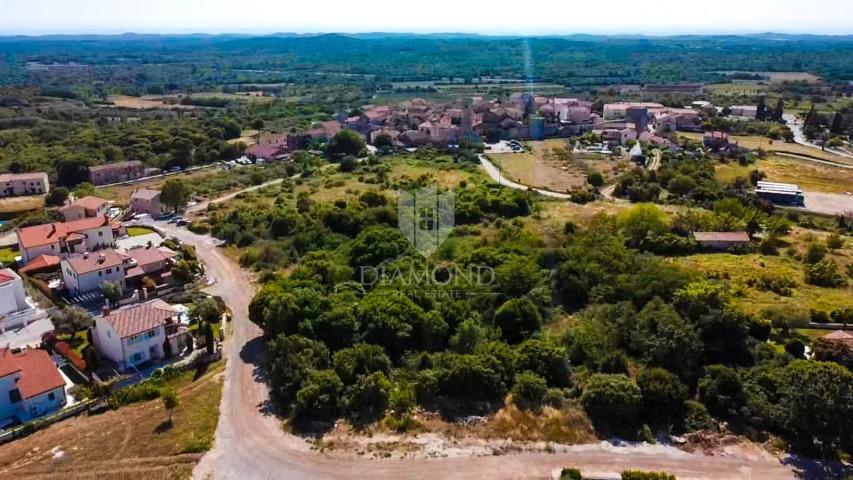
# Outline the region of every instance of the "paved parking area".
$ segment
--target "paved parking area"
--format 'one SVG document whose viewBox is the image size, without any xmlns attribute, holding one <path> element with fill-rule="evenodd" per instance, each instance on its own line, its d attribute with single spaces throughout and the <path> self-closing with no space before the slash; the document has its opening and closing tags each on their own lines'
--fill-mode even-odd
<svg viewBox="0 0 853 480">
<path fill-rule="evenodd" d="M 161 245 L 164 238 L 157 233 L 150 233 L 144 235 L 124 237 L 116 240 L 116 247 L 120 249 L 129 250 L 136 247 L 146 247 L 149 241 L 156 247 Z"/>
</svg>

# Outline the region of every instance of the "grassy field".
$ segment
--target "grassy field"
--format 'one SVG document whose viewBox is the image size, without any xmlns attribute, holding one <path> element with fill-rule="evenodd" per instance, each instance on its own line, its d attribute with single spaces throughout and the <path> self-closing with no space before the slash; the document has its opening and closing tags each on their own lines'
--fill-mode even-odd
<svg viewBox="0 0 853 480">
<path fill-rule="evenodd" d="M 798 144 L 785 142 L 784 140 L 774 140 L 766 137 L 756 136 L 739 136 L 733 135 L 728 138 L 736 140 L 741 147 L 752 149 L 761 149 L 768 152 L 778 152 L 787 153 L 812 157 L 837 163 L 853 165 L 853 160 L 830 152 L 826 152 L 819 149 Z M 698 141 L 702 141 L 703 134 L 699 133 L 679 133 L 680 136 Z"/>
<path fill-rule="evenodd" d="M 765 84 L 759 84 L 757 81 L 755 82 L 712 84 L 704 86 L 705 90 L 713 95 L 726 96 L 741 96 L 756 95 L 764 93 L 769 89 L 769 86 Z"/>
<path fill-rule="evenodd" d="M 194 380 L 194 371 L 185 372 L 175 380 L 179 402 L 173 413 L 173 421 L 170 427 L 166 421 L 168 415 L 160 399 L 126 406 L 95 416 L 83 416 L 57 423 L 30 436 L 6 445 L 0 450 L 0 477 L 52 479 L 77 478 L 82 474 L 87 478 L 106 478 L 125 479 L 134 478 L 157 479 L 189 478 L 193 467 L 199 460 L 203 452 L 211 447 L 218 417 L 218 408 L 221 392 L 223 363 L 211 365 L 204 375 Z"/>
<path fill-rule="evenodd" d="M 0 250 L 0 264 L 4 265 L 8 265 L 13 264 L 15 260 L 15 256 L 17 256 L 19 252 L 12 247 L 2 247 Z"/>
<path fill-rule="evenodd" d="M 127 234 L 132 237 L 137 236 L 148 235 L 146 234 L 154 233 L 154 230 L 144 227 L 136 226 L 132 226 L 127 228 Z"/>
<path fill-rule="evenodd" d="M 748 178 L 750 171 L 757 169 L 767 174 L 766 180 L 771 181 L 796 183 L 806 190 L 823 192 L 838 193 L 853 191 L 853 169 L 840 168 L 822 164 L 773 155 L 767 158 L 758 160 L 753 165 L 743 166 L 735 162 L 727 164 L 718 164 L 716 168 L 717 177 L 722 181 L 730 181 L 737 177 Z"/>
<path fill-rule="evenodd" d="M 118 205 L 125 205 L 129 203 L 131 195 L 137 190 L 143 188 L 158 189 L 169 179 L 174 178 L 178 178 L 186 182 L 198 182 L 212 177 L 217 174 L 218 170 L 216 167 L 212 167 L 183 174 L 164 177 L 159 177 L 141 181 L 133 184 L 125 185 L 112 186 L 96 189 L 95 195 L 102 198 L 115 201 Z"/>
<path fill-rule="evenodd" d="M 44 196 L 23 196 L 19 197 L 11 197 L 0 200 L 0 214 L 11 214 L 23 212 L 40 209 L 44 207 L 45 201 Z"/>
<path fill-rule="evenodd" d="M 755 314 L 771 308 L 799 310 L 807 312 L 811 309 L 828 312 L 838 308 L 853 307 L 853 285 L 842 288 L 824 288 L 806 284 L 803 279 L 804 271 L 802 263 L 786 255 L 768 256 L 758 254 L 738 255 L 723 253 L 701 254 L 673 258 L 671 261 L 688 269 L 728 284 L 734 293 L 734 303 L 745 311 Z M 763 275 L 788 278 L 795 283 L 791 296 L 782 296 L 772 292 L 758 290 L 747 285 L 748 280 Z M 844 254 L 849 258 L 849 251 Z"/>
<path fill-rule="evenodd" d="M 599 155 L 572 153 L 570 158 L 559 152 L 567 147 L 565 139 L 551 139 L 536 142 L 528 142 L 531 151 L 520 153 L 489 154 L 489 158 L 501 169 L 508 178 L 519 183 L 561 192 L 584 186 L 588 172 L 595 170 L 600 171 L 605 177 L 606 181 L 628 168 L 624 160 Z"/>
</svg>

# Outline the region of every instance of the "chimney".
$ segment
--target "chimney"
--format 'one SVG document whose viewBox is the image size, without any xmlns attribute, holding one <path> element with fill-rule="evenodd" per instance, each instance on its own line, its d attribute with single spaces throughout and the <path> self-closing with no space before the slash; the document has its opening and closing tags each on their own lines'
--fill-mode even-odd
<svg viewBox="0 0 853 480">
<path fill-rule="evenodd" d="M 110 308 L 108 304 L 106 303 L 102 306 L 101 311 L 102 317 L 108 317 L 110 314 Z"/>
<path fill-rule="evenodd" d="M 101 253 L 98 257 L 98 263 L 104 263 L 105 261 L 105 254 Z"/>
<path fill-rule="evenodd" d="M 84 259 L 88 259 L 89 255 L 89 252 L 87 251 L 83 253 L 83 257 Z"/>
</svg>

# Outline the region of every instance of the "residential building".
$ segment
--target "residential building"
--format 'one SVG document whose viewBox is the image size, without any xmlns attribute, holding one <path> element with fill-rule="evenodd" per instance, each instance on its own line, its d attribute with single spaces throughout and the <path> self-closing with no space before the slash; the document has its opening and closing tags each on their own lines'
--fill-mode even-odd
<svg viewBox="0 0 853 480">
<path fill-rule="evenodd" d="M 703 145 L 707 148 L 717 150 L 725 148 L 729 146 L 729 138 L 727 133 L 716 131 L 711 132 L 705 132 L 703 139 Z"/>
<path fill-rule="evenodd" d="M 59 222 L 20 228 L 16 231 L 20 250 L 24 264 L 38 256 L 44 254 L 64 257 L 72 253 L 80 253 L 97 250 L 112 245 L 114 240 L 113 227 L 106 216 L 86 218 L 69 222 Z"/>
<path fill-rule="evenodd" d="M 75 295 L 100 289 L 101 285 L 105 282 L 115 282 L 123 291 L 126 287 L 126 270 L 135 266 L 130 256 L 112 249 L 106 249 L 99 252 L 72 254 L 61 262 L 61 270 L 64 283 L 66 288 L 70 294 Z"/>
<path fill-rule="evenodd" d="M 142 214 L 147 214 L 156 219 L 168 212 L 168 208 L 160 201 L 161 192 L 157 190 L 153 190 L 142 188 L 134 192 L 131 197 L 130 206 L 132 212 Z"/>
<path fill-rule="evenodd" d="M 654 109 L 665 108 L 663 104 L 651 102 L 619 102 L 617 103 L 604 104 L 603 109 L 603 116 L 604 120 L 613 120 L 625 118 L 627 113 L 628 109 Z"/>
<path fill-rule="evenodd" d="M 248 158 L 254 161 L 260 160 L 268 162 L 274 160 L 283 153 L 284 146 L 280 145 L 266 145 L 258 144 L 247 148 L 244 153 Z"/>
<path fill-rule="evenodd" d="M 24 196 L 45 194 L 49 192 L 49 182 L 47 174 L 43 172 L 33 172 L 29 173 L 14 174 L 10 173 L 0 174 L 0 198 L 16 196 Z"/>
<path fill-rule="evenodd" d="M 15 272 L 10 269 L 4 269 L 0 271 L 0 319 L 7 315 L 24 310 L 29 309 L 30 305 L 26 301 L 26 297 L 22 280 Z"/>
<path fill-rule="evenodd" d="M 93 196 L 87 196 L 74 201 L 60 209 L 65 222 L 69 222 L 86 218 L 100 217 L 106 215 L 108 210 L 109 204 L 106 200 Z"/>
<path fill-rule="evenodd" d="M 734 247 L 748 245 L 750 242 L 750 238 L 747 232 L 743 231 L 737 231 L 735 232 L 694 232 L 693 235 L 699 245 L 705 248 L 720 250 L 727 250 Z"/>
<path fill-rule="evenodd" d="M 119 162 L 89 167 L 90 182 L 95 186 L 135 180 L 143 177 L 145 173 L 144 165 L 139 161 L 128 161 L 124 162 Z"/>
<path fill-rule="evenodd" d="M 29 421 L 60 409 L 66 405 L 65 382 L 47 351 L 36 349 L 27 349 L 15 354 L 10 349 L 1 349 L 0 354 L 0 418 L 4 423 Z"/>
<path fill-rule="evenodd" d="M 170 271 L 177 253 L 165 247 L 151 247 L 141 247 L 130 249 L 125 252 L 132 260 L 131 262 L 132 266 L 125 271 L 125 278 L 128 283 L 141 282 L 142 278 L 146 277 L 151 277 L 158 284 L 167 282 L 163 277 Z"/>
<path fill-rule="evenodd" d="M 105 308 L 100 316 L 95 317 L 95 326 L 93 330 L 93 339 L 95 347 L 100 354 L 116 363 L 117 367 L 121 372 L 147 361 L 168 358 L 182 351 L 189 341 L 187 328 L 178 322 L 179 313 L 164 301 L 157 299 L 121 308 L 114 311 Z"/>
<path fill-rule="evenodd" d="M 735 106 L 731 106 L 729 115 L 733 117 L 737 117 L 747 119 L 755 119 L 757 114 L 757 106 L 753 106 L 749 105 L 746 106 L 742 105 L 737 105 Z"/>
</svg>

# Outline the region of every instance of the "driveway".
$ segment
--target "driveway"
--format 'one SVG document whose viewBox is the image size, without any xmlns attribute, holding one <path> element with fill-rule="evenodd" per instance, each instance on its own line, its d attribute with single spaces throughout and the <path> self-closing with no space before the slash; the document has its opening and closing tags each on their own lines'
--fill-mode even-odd
<svg viewBox="0 0 853 480">
<path fill-rule="evenodd" d="M 561 193 L 532 187 L 514 182 L 502 176 L 498 168 L 483 155 L 480 153 L 479 157 L 481 165 L 488 175 L 500 185 L 515 189 L 524 190 L 531 190 L 549 197 L 568 200 L 572 197 L 570 194 Z"/>
<path fill-rule="evenodd" d="M 853 215 L 853 195 L 833 193 L 803 191 L 805 202 L 804 210 L 823 214 L 834 215 Z"/>
<path fill-rule="evenodd" d="M 257 288 L 250 275 L 224 254 L 211 237 L 194 234 L 185 229 L 160 223 L 167 234 L 197 247 L 197 254 L 215 283 L 206 289 L 208 293 L 221 296 L 233 311 L 232 332 L 224 346 L 227 362 L 214 448 L 205 455 L 194 471 L 194 478 L 298 479 L 337 478 L 360 480 L 367 478 L 456 478 L 461 479 L 546 477 L 562 466 L 574 466 L 589 474 L 615 475 L 627 468 L 670 471 L 680 478 L 780 479 L 793 478 L 791 469 L 766 455 L 728 453 L 718 456 L 687 453 L 671 447 L 628 446 L 616 447 L 606 443 L 564 447 L 557 453 L 515 453 L 498 456 L 469 456 L 449 458 L 372 460 L 314 451 L 307 441 L 284 431 L 280 419 L 271 413 L 269 393 L 263 374 L 264 345 L 261 329 L 248 320 L 248 306 Z"/>
</svg>

